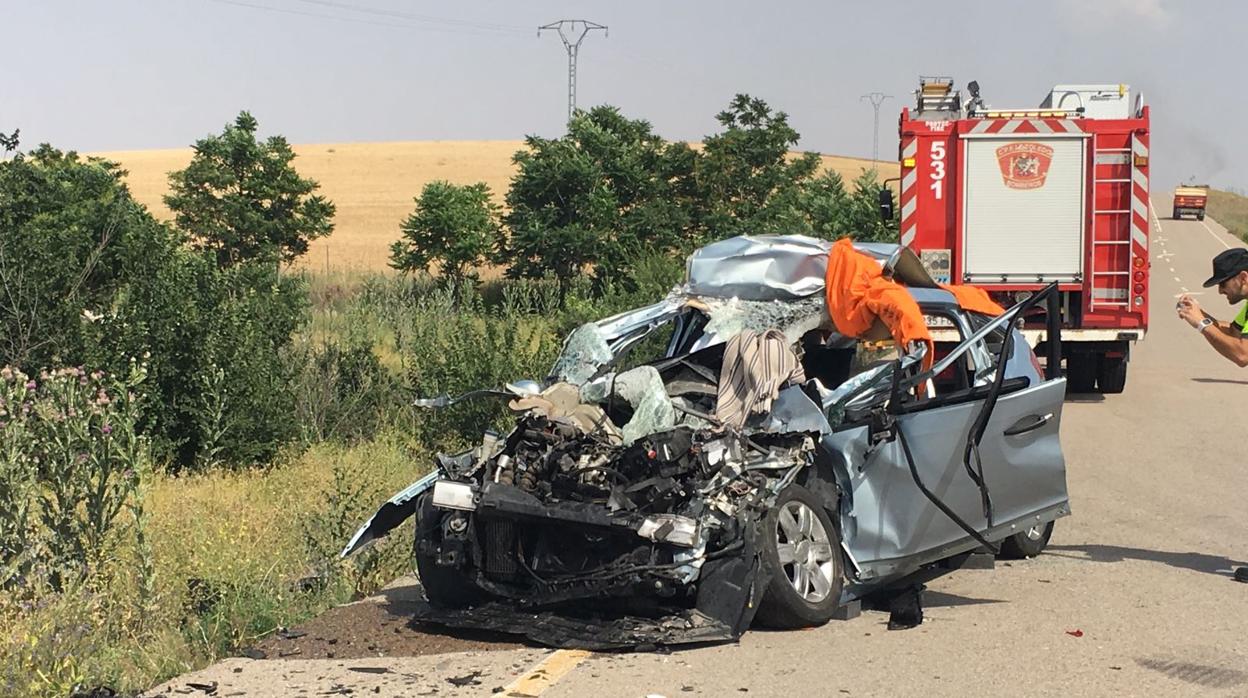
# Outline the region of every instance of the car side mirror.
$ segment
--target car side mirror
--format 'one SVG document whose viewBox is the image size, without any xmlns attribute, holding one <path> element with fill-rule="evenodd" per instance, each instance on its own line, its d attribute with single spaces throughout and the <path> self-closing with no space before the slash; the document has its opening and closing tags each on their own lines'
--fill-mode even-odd
<svg viewBox="0 0 1248 698">
<path fill-rule="evenodd" d="M 894 216 L 894 204 L 892 190 L 885 188 L 880 190 L 878 197 L 880 214 L 882 220 L 886 222 L 891 221 Z"/>
</svg>

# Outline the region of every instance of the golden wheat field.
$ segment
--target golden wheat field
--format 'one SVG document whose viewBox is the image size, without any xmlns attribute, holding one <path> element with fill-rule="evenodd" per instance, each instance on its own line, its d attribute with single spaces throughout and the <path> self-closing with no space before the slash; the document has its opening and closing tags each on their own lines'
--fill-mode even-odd
<svg viewBox="0 0 1248 698">
<path fill-rule="evenodd" d="M 500 206 L 515 169 L 510 158 L 525 145 L 522 141 L 420 141 L 400 142 L 294 145 L 296 170 L 320 183 L 321 192 L 336 204 L 335 233 L 314 243 L 299 264 L 314 271 L 378 271 L 387 269 L 390 244 L 399 238 L 399 225 L 412 211 L 415 199 L 427 183 L 440 179 L 459 184 L 486 182 Z M 126 180 L 136 199 L 147 206 L 158 218 L 171 218 L 161 199 L 168 189 L 167 173 L 186 167 L 193 153 L 190 148 L 162 150 L 103 152 L 90 154 L 117 162 L 128 172 Z M 836 170 L 848 183 L 871 166 L 871 160 L 824 155 L 823 168 Z M 879 168 L 881 177 L 897 177 L 897 162 L 881 162 Z"/>
</svg>

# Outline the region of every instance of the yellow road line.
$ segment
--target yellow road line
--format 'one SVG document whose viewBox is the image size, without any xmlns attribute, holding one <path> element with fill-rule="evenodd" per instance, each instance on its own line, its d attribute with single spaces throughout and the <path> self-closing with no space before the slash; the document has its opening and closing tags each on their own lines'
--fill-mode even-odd
<svg viewBox="0 0 1248 698">
<path fill-rule="evenodd" d="M 554 652 L 523 675 L 506 686 L 501 694 L 508 698 L 526 698 L 539 696 L 591 655 L 591 652 L 583 650 L 559 650 Z"/>
</svg>

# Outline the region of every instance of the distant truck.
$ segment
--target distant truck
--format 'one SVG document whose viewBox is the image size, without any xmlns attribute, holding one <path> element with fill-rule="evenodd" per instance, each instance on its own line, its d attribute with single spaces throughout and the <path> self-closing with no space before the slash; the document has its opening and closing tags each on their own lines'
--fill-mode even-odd
<svg viewBox="0 0 1248 698">
<path fill-rule="evenodd" d="M 1204 221 L 1208 195 L 1208 185 L 1190 185 L 1177 187 L 1174 193 L 1172 219 L 1179 219 L 1184 215 L 1193 215 L 1199 221 Z"/>
<path fill-rule="evenodd" d="M 1149 312 L 1149 107 L 1124 84 L 1069 84 L 1053 87 L 1038 108 L 1000 109 L 984 106 L 977 82 L 968 83 L 970 99 L 965 102 L 948 77 L 921 77 L 916 106 L 903 109 L 900 120 L 900 243 L 916 252 L 938 283 L 978 285 L 1007 307 L 1056 282 L 1061 295 L 1062 352 L 1071 391 L 1117 393 L 1124 389 L 1132 344 L 1145 337 Z M 1039 352 L 1046 350 L 1043 317 L 1028 318 L 1023 332 Z"/>
</svg>

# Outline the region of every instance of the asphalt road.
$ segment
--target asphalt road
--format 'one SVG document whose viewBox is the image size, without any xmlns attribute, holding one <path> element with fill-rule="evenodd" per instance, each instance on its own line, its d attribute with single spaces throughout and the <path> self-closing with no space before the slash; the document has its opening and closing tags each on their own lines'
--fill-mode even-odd
<svg viewBox="0 0 1248 698">
<path fill-rule="evenodd" d="M 886 614 L 866 611 L 859 618 L 801 632 L 751 631 L 737 644 L 659 654 L 593 654 L 522 647 L 469 638 L 461 646 L 400 623 L 378 630 L 408 641 L 370 649 L 362 657 L 236 659 L 157 688 L 158 693 L 185 691 L 189 682 L 218 683 L 215 695 L 279 696 L 351 691 L 352 695 L 494 695 L 568 697 L 712 696 L 1177 695 L 1248 696 L 1248 586 L 1231 580 L 1232 567 L 1248 563 L 1248 445 L 1240 415 L 1248 411 L 1248 372 L 1217 356 L 1200 335 L 1174 316 L 1174 298 L 1187 289 L 1216 317 L 1228 320 L 1235 312 L 1216 292 L 1200 288 L 1214 254 L 1239 242 L 1211 219 L 1201 222 L 1161 220 L 1154 222 L 1150 333 L 1135 349 L 1124 394 L 1075 396 L 1065 404 L 1062 430 L 1073 516 L 1060 520 L 1047 553 L 1033 560 L 998 564 L 994 570 L 960 570 L 930 583 L 925 598 L 926 622 L 914 629 L 888 632 Z M 393 618 L 402 618 L 403 606 L 385 598 L 364 603 L 387 603 Z"/>
</svg>

